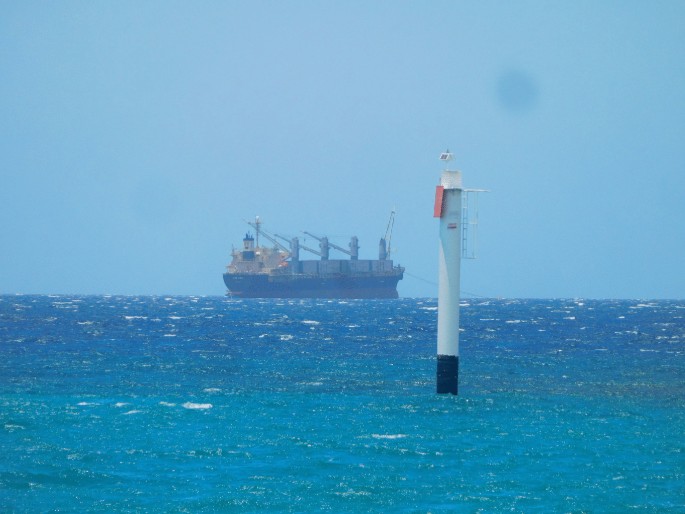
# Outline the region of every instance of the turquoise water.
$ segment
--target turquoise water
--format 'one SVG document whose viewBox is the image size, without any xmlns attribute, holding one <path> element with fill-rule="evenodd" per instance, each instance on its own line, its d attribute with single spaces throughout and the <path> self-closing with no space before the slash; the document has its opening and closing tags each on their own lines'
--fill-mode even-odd
<svg viewBox="0 0 685 514">
<path fill-rule="evenodd" d="M 434 394 L 436 302 L 430 299 L 370 300 L 232 300 L 215 297 L 0 296 L 0 506 L 7 512 L 150 511 L 232 511 L 567 512 L 685 512 L 685 301 L 473 300 L 462 308 L 460 397 Z"/>
</svg>

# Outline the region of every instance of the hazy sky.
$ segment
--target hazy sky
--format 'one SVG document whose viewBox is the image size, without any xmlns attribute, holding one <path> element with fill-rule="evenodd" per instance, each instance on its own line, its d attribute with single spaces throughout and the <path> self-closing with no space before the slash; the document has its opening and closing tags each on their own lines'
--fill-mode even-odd
<svg viewBox="0 0 685 514">
<path fill-rule="evenodd" d="M 222 275 L 233 244 L 240 245 L 248 220 L 259 214 L 268 230 L 292 236 L 309 229 L 345 247 L 351 235 L 359 236 L 361 258 L 375 258 L 391 209 L 397 208 L 392 257 L 411 273 L 398 285 L 401 296 L 436 296 L 438 224 L 432 217 L 434 188 L 442 170 L 438 155 L 449 147 L 467 186 L 492 190 L 480 198 L 479 259 L 462 263 L 462 289 L 481 296 L 512 297 L 685 298 L 685 1 L 478 1 L 122 1 L 39 2 L 5 0 L 0 3 L 0 293 L 224 294 Z"/>
</svg>

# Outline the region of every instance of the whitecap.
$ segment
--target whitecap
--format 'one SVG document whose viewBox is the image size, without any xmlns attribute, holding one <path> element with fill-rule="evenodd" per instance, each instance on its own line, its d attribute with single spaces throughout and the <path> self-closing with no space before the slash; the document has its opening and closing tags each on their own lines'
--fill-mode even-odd
<svg viewBox="0 0 685 514">
<path fill-rule="evenodd" d="M 285 335 L 280 335 L 279 337 L 281 341 L 288 341 L 293 339 L 294 337 L 293 335 L 287 334 L 283 334 Z"/>
<path fill-rule="evenodd" d="M 160 401 L 159 404 L 160 405 L 170 407 L 174 407 L 177 405 L 174 403 L 172 403 L 164 401 Z"/>
<path fill-rule="evenodd" d="M 133 409 L 135 410 L 131 410 L 124 413 L 123 415 L 130 415 L 140 413 L 143 411 Z"/>
<path fill-rule="evenodd" d="M 188 409 L 194 409 L 196 410 L 209 409 L 213 408 L 213 405 L 209 403 L 197 403 L 187 402 L 181 405 L 185 408 Z"/>
<path fill-rule="evenodd" d="M 119 408 L 122 407 L 129 405 L 129 403 L 123 402 L 117 402 L 115 405 L 115 407 Z"/>
<path fill-rule="evenodd" d="M 347 489 L 349 490 L 343 492 L 339 491 L 338 491 L 333 494 L 344 497 L 357 496 L 370 496 L 371 494 L 370 492 L 366 491 L 359 491 L 351 489 Z"/>
<path fill-rule="evenodd" d="M 211 393 L 216 393 L 221 392 L 221 389 L 219 388 L 206 388 L 202 390 L 204 391 L 202 392 Z"/>
<path fill-rule="evenodd" d="M 405 434 L 372 434 L 372 437 L 376 439 L 398 439 L 407 437 L 407 435 Z"/>
<path fill-rule="evenodd" d="M 303 324 L 314 325 L 319 325 L 320 323 L 319 321 L 311 320 L 303 320 L 302 322 Z"/>
</svg>

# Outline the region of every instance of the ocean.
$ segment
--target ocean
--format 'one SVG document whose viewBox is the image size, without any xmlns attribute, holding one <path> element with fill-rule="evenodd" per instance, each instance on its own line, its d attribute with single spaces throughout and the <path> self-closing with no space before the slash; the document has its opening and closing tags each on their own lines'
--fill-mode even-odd
<svg viewBox="0 0 685 514">
<path fill-rule="evenodd" d="M 0 511 L 5 512 L 314 512 L 685 512 L 685 301 L 467 299 L 462 306 L 459 396 L 435 394 L 437 304 L 435 299 L 363 300 L 240 300 L 218 297 L 0 295 Z"/>
</svg>

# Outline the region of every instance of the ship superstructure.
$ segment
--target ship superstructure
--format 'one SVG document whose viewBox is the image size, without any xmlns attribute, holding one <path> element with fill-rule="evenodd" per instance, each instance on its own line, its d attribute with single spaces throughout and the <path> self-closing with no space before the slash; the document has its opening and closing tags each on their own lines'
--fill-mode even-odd
<svg viewBox="0 0 685 514">
<path fill-rule="evenodd" d="M 359 244 L 356 235 L 351 238 L 347 249 L 330 242 L 326 236 L 321 237 L 305 232 L 319 242 L 319 250 L 301 244 L 298 237 L 289 238 L 265 232 L 259 219 L 248 223 L 255 231 L 254 236 L 250 231 L 244 235 L 242 248 L 232 250 L 232 260 L 223 276 L 230 296 L 250 298 L 398 298 L 397 283 L 403 278 L 404 268 L 394 264 L 389 258 L 391 229 L 394 218 L 393 212 L 384 238 L 380 238 L 378 260 L 359 259 Z M 347 259 L 330 259 L 331 249 L 347 255 Z M 300 259 L 301 250 L 317 255 L 319 259 Z M 260 246 L 260 237 L 269 241 L 272 246 Z"/>
</svg>

